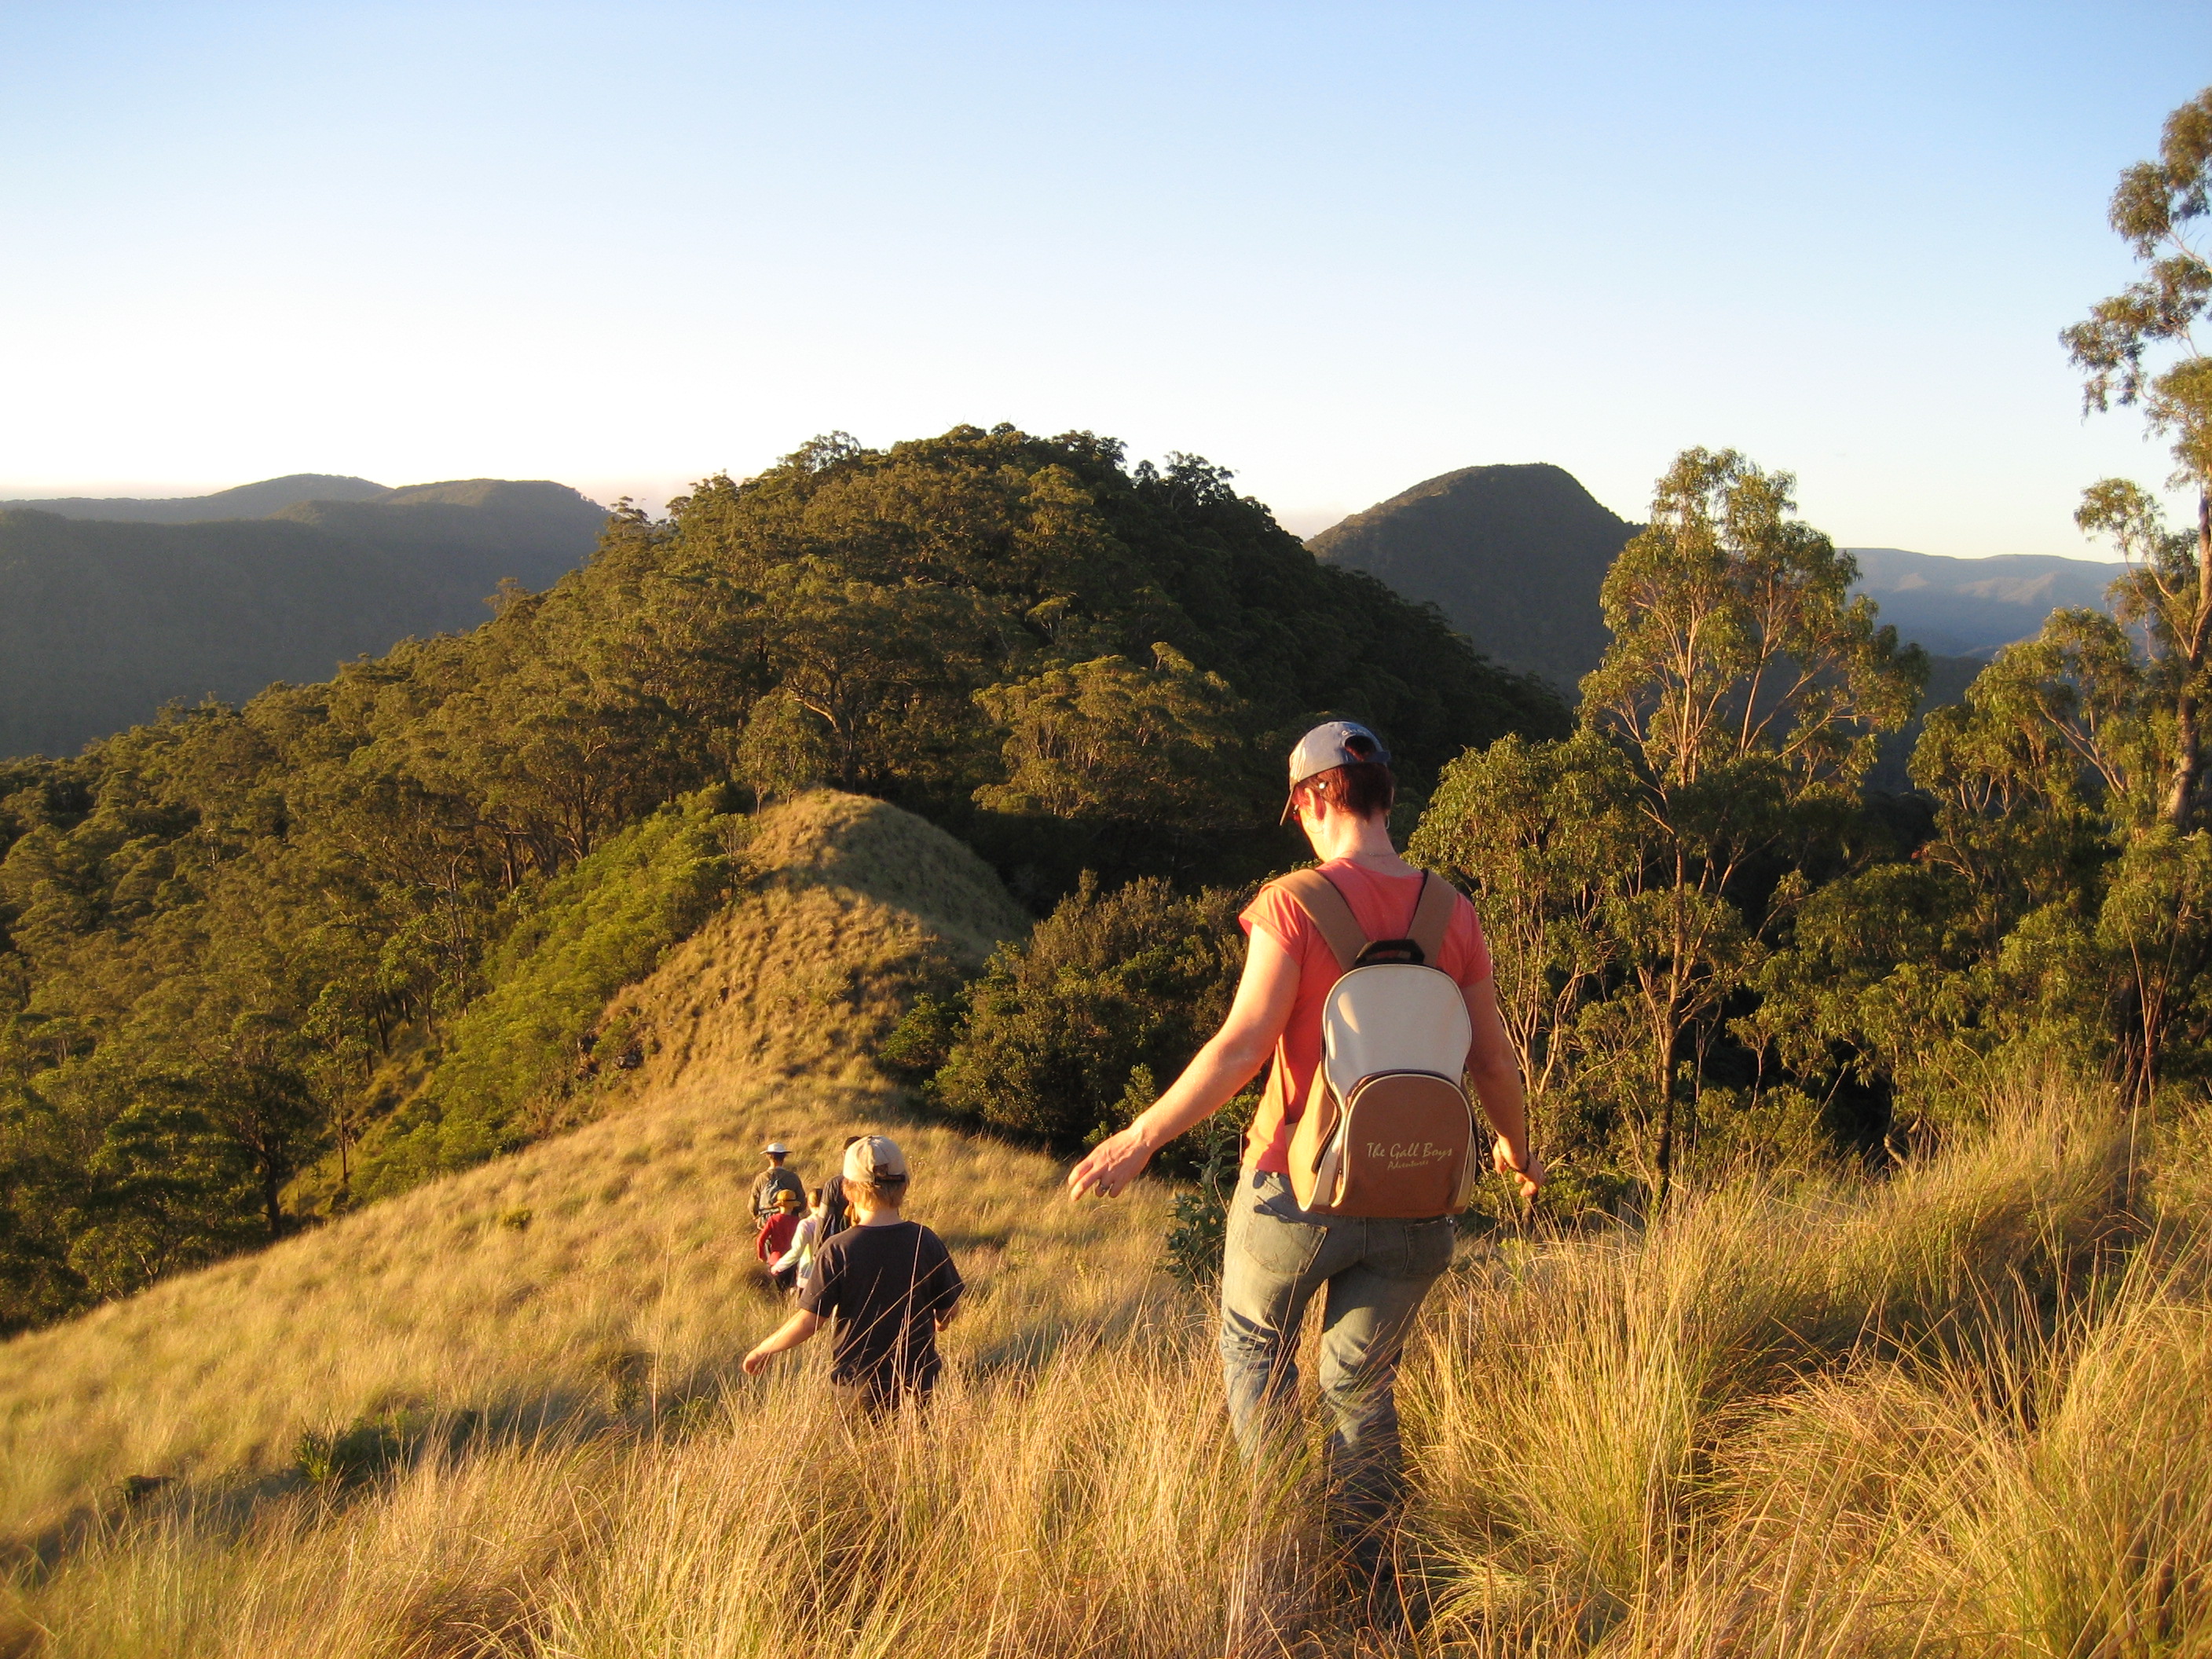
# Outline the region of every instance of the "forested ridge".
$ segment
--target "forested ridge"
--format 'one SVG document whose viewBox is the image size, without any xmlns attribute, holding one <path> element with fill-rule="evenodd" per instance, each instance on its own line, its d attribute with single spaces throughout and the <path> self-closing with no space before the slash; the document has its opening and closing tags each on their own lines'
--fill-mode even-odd
<svg viewBox="0 0 2212 1659">
<path fill-rule="evenodd" d="M 1331 713 L 1367 718 L 1389 731 L 1416 788 L 1468 744 L 1565 732 L 1565 709 L 1540 685 L 1486 665 L 1438 620 L 1364 576 L 1324 568 L 1206 462 L 1126 467 L 1119 445 L 1084 434 L 1043 440 L 1001 427 L 875 450 L 820 440 L 753 480 L 708 479 L 659 521 L 619 514 L 588 565 L 540 594 L 510 589 L 496 617 L 470 633 L 412 641 L 318 684 L 275 687 L 240 706 L 176 709 L 65 758 L 0 762 L 0 1324 L 33 1324 L 281 1233 L 302 1219 L 516 1145 L 528 1097 L 581 1089 L 623 1064 L 590 1027 L 605 1001 L 744 878 L 744 808 L 823 781 L 904 803 L 970 840 L 1043 908 L 1091 869 L 1105 880 L 1243 881 L 1295 853 L 1274 823 L 1285 736 Z"/>
<path fill-rule="evenodd" d="M 1425 481 L 1312 537 L 1308 544 L 1323 562 L 1372 574 L 1410 597 L 1433 601 L 1482 651 L 1570 692 L 1602 656 L 1607 635 L 1596 598 L 1605 571 L 1639 526 L 1626 522 L 1593 498 L 1574 477 L 1556 465 L 1526 464 L 1468 467 Z"/>
<path fill-rule="evenodd" d="M 159 498 L 121 497 L 81 497 L 19 498 L 0 501 L 0 508 L 31 509 L 68 518 L 121 522 L 170 524 L 248 520 L 264 517 L 302 503 L 372 501 L 398 494 L 389 487 L 352 475 L 290 474 L 192 496 Z"/>
</svg>

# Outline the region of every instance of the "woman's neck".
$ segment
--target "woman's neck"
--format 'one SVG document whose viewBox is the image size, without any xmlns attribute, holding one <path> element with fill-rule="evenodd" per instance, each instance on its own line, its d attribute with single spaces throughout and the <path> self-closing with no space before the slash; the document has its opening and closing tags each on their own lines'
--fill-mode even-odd
<svg viewBox="0 0 2212 1659">
<path fill-rule="evenodd" d="M 1362 867 L 1381 873 L 1411 873 L 1413 868 L 1404 862 L 1391 843 L 1386 818 L 1381 816 L 1363 818 L 1330 808 L 1316 817 L 1301 815 L 1304 828 L 1318 859 L 1326 863 L 1347 859 Z"/>
</svg>

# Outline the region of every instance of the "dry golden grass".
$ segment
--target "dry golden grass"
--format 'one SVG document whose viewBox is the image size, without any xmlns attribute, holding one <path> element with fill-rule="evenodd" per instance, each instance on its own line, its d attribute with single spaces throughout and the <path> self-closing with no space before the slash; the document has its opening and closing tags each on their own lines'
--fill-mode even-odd
<svg viewBox="0 0 2212 1659">
<path fill-rule="evenodd" d="M 821 946 L 762 944 L 781 923 L 764 898 L 761 932 L 700 943 L 694 979 L 672 975 L 641 1005 L 693 1022 L 690 1047 L 665 1041 L 641 1098 L 622 1115 L 260 1256 L 0 1349 L 0 1431 L 10 1523 L 34 1546 L 0 1598 L 0 1653 L 52 1656 L 928 1656 L 1348 1654 L 1379 1639 L 1355 1634 L 1331 1594 L 1310 1468 L 1256 1492 L 1226 1445 L 1206 1309 L 1148 1269 L 1164 1218 L 1160 1196 L 1070 1207 L 1045 1160 L 908 1125 L 920 1216 L 947 1235 L 975 1296 L 950 1331 L 948 1381 L 927 1420 L 857 1433 L 835 1416 L 817 1342 L 759 1380 L 733 1375 L 731 1362 L 781 1310 L 749 1285 L 743 1217 L 752 1147 L 775 1133 L 817 1171 L 848 1127 L 891 1109 L 866 1076 L 864 1044 L 760 1056 L 681 999 L 717 962 L 805 963 Z M 2212 1652 L 2212 1261 L 2200 1230 L 2212 1189 L 2212 1113 L 2138 1135 L 2107 1102 L 2054 1085 L 1992 1103 L 1996 1127 L 1883 1182 L 1749 1176 L 1685 1194 L 1649 1227 L 1610 1235 L 1506 1237 L 1469 1248 L 1428 1304 L 1403 1389 L 1416 1496 L 1406 1534 L 1434 1616 L 1398 1650 L 1450 1655 L 1772 1656 L 2017 1655 L 2019 1659 L 2165 1659 Z M 422 1407 L 418 1432 L 384 1473 L 350 1486 L 285 1475 L 301 1429 L 331 1428 L 398 1403 Z M 880 1030 L 880 1008 L 831 996 L 819 1019 L 850 1033 Z M 125 1474 L 185 1477 L 134 1504 L 112 1492 Z M 790 1056 L 820 1051 L 833 1079 L 778 1080 Z M 731 978 L 758 996 L 792 981 L 785 969 Z"/>
<path fill-rule="evenodd" d="M 788 1085 L 764 1095 L 680 1103 L 614 1117 L 462 1176 L 441 1182 L 263 1253 L 158 1285 L 143 1296 L 0 1347 L 0 1523 L 16 1534 L 48 1526 L 130 1474 L 195 1477 L 287 1468 L 298 1436 L 402 1407 L 483 1412 L 501 1425 L 599 1416 L 707 1389 L 783 1311 L 759 1286 L 748 1199 L 764 1139 L 786 1139 L 804 1171 L 823 1172 L 849 1131 L 886 1125 L 908 1150 L 916 1174 L 912 1213 L 947 1237 L 975 1295 L 951 1344 L 980 1364 L 1050 1349 L 1061 1337 L 1061 1306 L 1081 1324 L 1126 1325 L 1161 1289 L 1150 1271 L 1163 1218 L 1156 1203 L 1133 1218 L 1069 1209 L 1055 1201 L 1058 1169 L 1037 1155 L 900 1120 L 886 1096 Z M 1052 1307 L 1034 1317 L 1002 1289 L 1029 1276 L 1053 1281 Z"/>
<path fill-rule="evenodd" d="M 1691 1197 L 1645 1231 L 1604 1238 L 1510 1240 L 1467 1255 L 1431 1301 L 1405 1389 L 1418 1489 L 1407 1552 L 1432 1594 L 1436 1617 L 1402 1651 L 1444 1654 L 2172 1656 L 2212 1648 L 2212 1306 L 2193 1218 L 2150 1210 L 2120 1123 L 2063 1099 L 2032 1103 L 1987 1139 L 1885 1183 L 1742 1182 Z M 822 1354 L 587 1431 L 586 1417 L 530 1441 L 484 1435 L 349 1492 L 165 1491 L 16 1576 L 15 1630 L 50 1655 L 1328 1655 L 1358 1650 L 1322 1567 L 1310 1478 L 1255 1493 L 1228 1451 L 1203 1306 L 1139 1270 L 1158 1216 L 1105 1207 L 1039 1212 L 1112 1224 L 1094 1250 L 1070 1248 L 1059 1271 L 1001 1273 L 963 1335 L 931 1419 L 854 1435 L 818 1388 Z M 2187 1137 L 2158 1182 L 2203 1174 Z"/>
<path fill-rule="evenodd" d="M 1645 1233 L 1505 1253 L 1431 1325 L 1437 1352 L 1408 1390 L 1430 1500 L 1424 1526 L 1451 1569 L 1444 1631 L 1470 1653 L 1596 1650 L 1618 1654 L 2160 1653 L 2201 1650 L 2113 1635 L 2057 1579 L 2033 1564 L 2048 1551 L 2104 1559 L 2106 1599 L 2154 1602 L 2166 1629 L 2212 1644 L 2212 1426 L 2196 1382 L 2211 1356 L 2195 1213 L 2157 1218 L 2142 1199 L 2124 1121 L 2063 1094 L 2012 1101 L 1990 1133 L 1880 1185 L 1742 1181 L 1688 1197 Z M 2193 1401 L 2179 1423 L 2166 1390 Z M 2147 1467 L 2137 1452 L 2146 1435 L 2160 1452 Z"/>
</svg>

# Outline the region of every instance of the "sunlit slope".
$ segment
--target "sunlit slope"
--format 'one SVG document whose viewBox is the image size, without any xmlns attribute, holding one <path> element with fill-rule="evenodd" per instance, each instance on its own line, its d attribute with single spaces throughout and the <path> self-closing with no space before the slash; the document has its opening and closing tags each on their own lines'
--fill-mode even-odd
<svg viewBox="0 0 2212 1659">
<path fill-rule="evenodd" d="M 488 964 L 490 988 L 452 1024 L 428 1073 L 422 1054 L 402 1053 L 392 1063 L 397 1091 L 410 1097 L 365 1140 L 353 1190 L 381 1199 L 675 1085 L 714 1095 L 794 1077 L 874 1083 L 874 1048 L 919 989 L 941 989 L 980 967 L 994 945 L 1029 926 L 988 866 L 962 844 L 924 821 L 874 799 L 814 791 L 750 817 L 719 814 L 712 790 L 684 799 L 613 837 L 550 887 Z M 337 1172 L 326 1158 L 316 1181 L 327 1192 Z"/>
<path fill-rule="evenodd" d="M 801 1077 L 859 1084 L 877 1079 L 869 1057 L 918 989 L 975 971 L 997 943 L 1025 932 L 1030 922 L 987 865 L 952 836 L 880 800 L 819 790 L 762 814 L 739 857 L 750 876 L 750 896 L 699 928 L 654 974 L 615 999 L 602 1025 L 601 1051 L 635 1048 L 641 1086 L 695 1093 Z"/>
<path fill-rule="evenodd" d="M 686 1391 L 720 1375 L 780 1314 L 756 1283 L 747 1199 L 765 1139 L 785 1139 L 810 1182 L 827 1173 L 847 1133 L 889 1123 L 911 1152 L 917 1174 L 914 1214 L 944 1232 L 979 1294 L 975 1316 L 957 1328 L 959 1351 L 987 1360 L 1057 1340 L 1068 1294 L 1110 1328 L 1145 1294 L 1163 1218 L 1148 1207 L 1104 1213 L 1053 1201 L 1057 1170 L 1042 1157 L 900 1119 L 896 1097 L 868 1067 L 866 1052 L 933 963 L 969 963 L 1024 920 L 985 866 L 942 833 L 882 803 L 823 793 L 764 813 L 743 854 L 756 874 L 745 894 L 617 1001 L 646 1058 L 597 1121 L 459 1176 L 443 1179 L 252 1256 L 164 1283 L 139 1297 L 0 1346 L 0 1529 L 21 1535 L 139 1474 L 200 1480 L 289 1468 L 297 1437 L 381 1412 L 485 1413 L 497 1424 L 617 1412 Z M 1060 1281 L 1053 1319 L 994 1293 L 1009 1274 Z"/>
</svg>

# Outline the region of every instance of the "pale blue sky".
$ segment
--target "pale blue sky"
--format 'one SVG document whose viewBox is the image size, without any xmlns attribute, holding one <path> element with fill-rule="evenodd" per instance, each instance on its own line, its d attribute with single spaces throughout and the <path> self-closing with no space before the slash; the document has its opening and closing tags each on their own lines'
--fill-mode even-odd
<svg viewBox="0 0 2212 1659">
<path fill-rule="evenodd" d="M 1680 447 L 1731 444 L 1799 476 L 1806 516 L 1844 542 L 1954 553 L 2091 553 L 2069 521 L 2081 486 L 2115 470 L 2156 481 L 2167 468 L 2125 413 L 2084 422 L 2056 332 L 2130 270 L 2102 214 L 2118 170 L 2153 151 L 2163 115 L 2212 81 L 2212 7 L 2197 3 L 1947 6 L 1020 5 L 125 5 L 0 2 L 0 495 L 194 491 L 293 471 L 353 471 L 392 483 L 475 475 L 546 477 L 657 501 L 685 478 L 755 470 L 816 432 L 842 428 L 878 445 L 967 421 L 1116 434 L 1139 455 L 1203 453 L 1304 532 L 1453 466 L 1548 459 L 1631 518 Z"/>
</svg>

